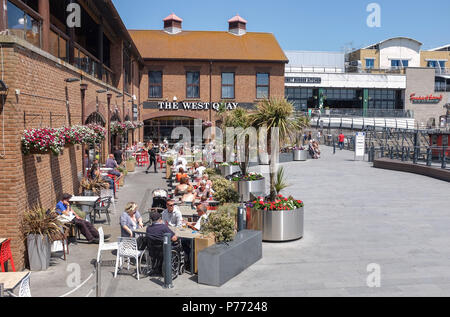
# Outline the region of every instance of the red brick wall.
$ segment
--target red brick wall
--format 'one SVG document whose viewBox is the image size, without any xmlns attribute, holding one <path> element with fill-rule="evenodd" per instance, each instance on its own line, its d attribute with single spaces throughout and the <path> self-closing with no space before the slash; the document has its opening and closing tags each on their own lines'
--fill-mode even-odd
<svg viewBox="0 0 450 317">
<path fill-rule="evenodd" d="M 21 136 L 24 129 L 52 126 L 56 128 L 69 124 L 69 112 L 72 125 L 81 124 L 81 99 L 80 82 L 65 83 L 64 79 L 74 77 L 80 78 L 80 71 L 65 66 L 61 61 L 53 59 L 35 48 L 31 48 L 28 44 L 3 43 L 4 69 L 4 81 L 9 87 L 9 93 L 4 107 L 0 109 L 0 119 L 4 119 L 4 130 L 0 127 L 0 237 L 12 239 L 12 250 L 16 269 L 20 270 L 24 267 L 26 254 L 19 223 L 23 212 L 37 204 L 45 208 L 53 208 L 64 192 L 78 194 L 82 165 L 82 146 L 65 147 L 62 155 L 57 157 L 51 154 L 39 155 L 21 155 Z M 97 109 L 96 103 L 97 89 L 110 89 L 113 94 L 113 100 L 120 90 L 109 87 L 88 76 L 83 76 L 83 83 L 89 84 L 86 93 L 86 118 Z M 99 109 L 106 121 L 107 115 L 106 94 L 99 94 Z M 66 85 L 69 104 L 69 111 L 66 105 Z M 16 96 L 15 89 L 20 89 L 20 94 Z"/>
<path fill-rule="evenodd" d="M 147 61 L 142 76 L 140 94 L 141 102 L 148 101 L 172 101 L 175 95 L 179 101 L 186 101 L 186 71 L 192 70 L 200 70 L 200 98 L 192 101 L 210 102 L 210 66 L 209 62 L 154 61 L 155 62 Z M 222 72 L 235 72 L 235 102 L 244 103 L 256 103 L 259 101 L 256 97 L 256 72 L 266 72 L 270 73 L 270 97 L 284 97 L 285 93 L 285 79 L 284 75 L 285 63 L 253 63 L 249 62 L 245 63 L 235 62 L 214 62 L 212 69 L 212 81 L 211 102 L 221 102 L 221 76 Z M 159 99 L 148 99 L 148 70 L 161 70 L 163 73 L 163 98 Z M 157 109 L 143 109 L 143 120 L 160 116 L 170 116 L 174 115 L 201 118 L 205 120 L 209 119 L 208 111 L 197 111 L 193 112 L 175 111 L 160 111 Z"/>
</svg>

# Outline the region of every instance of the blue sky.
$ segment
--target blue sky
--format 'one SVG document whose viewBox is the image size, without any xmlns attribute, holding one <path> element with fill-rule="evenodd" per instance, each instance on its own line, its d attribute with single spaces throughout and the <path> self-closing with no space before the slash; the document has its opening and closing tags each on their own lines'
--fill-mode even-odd
<svg viewBox="0 0 450 317">
<path fill-rule="evenodd" d="M 390 37 L 399 36 L 412 37 L 424 43 L 423 50 L 450 44 L 450 0 L 374 0 L 370 1 L 358 0 L 168 0 L 112 0 L 128 29 L 162 29 L 162 19 L 173 12 L 183 19 L 183 30 L 228 30 L 227 20 L 238 13 L 248 21 L 247 29 L 251 32 L 269 32 L 275 35 L 283 49 L 292 50 L 340 51 L 345 46 L 359 48 Z M 370 13 L 366 11 L 367 5 L 373 2 L 379 3 L 381 10 L 381 28 L 369 28 L 366 21 Z"/>
</svg>

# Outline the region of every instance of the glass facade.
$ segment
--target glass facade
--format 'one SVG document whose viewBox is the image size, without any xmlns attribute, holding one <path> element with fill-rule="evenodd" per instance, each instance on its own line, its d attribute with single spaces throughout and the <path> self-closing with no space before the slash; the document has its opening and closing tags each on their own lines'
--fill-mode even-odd
<svg viewBox="0 0 450 317">
<path fill-rule="evenodd" d="M 33 18 L 22 10 L 20 9 L 11 2 L 7 1 L 8 27 L 10 34 L 16 36 L 25 40 L 38 47 L 41 47 L 41 22 Z"/>
<path fill-rule="evenodd" d="M 397 94 L 395 90 L 383 89 L 369 89 L 369 94 L 368 109 L 380 109 L 393 110 L 397 108 Z"/>
<path fill-rule="evenodd" d="M 295 111 L 307 111 L 308 108 L 314 108 L 314 100 L 313 89 L 311 88 L 289 87 L 285 88 L 286 99 L 291 102 L 294 106 Z"/>
<path fill-rule="evenodd" d="M 185 127 L 190 130 L 193 142 L 194 132 L 194 118 L 184 117 L 170 116 L 172 117 L 162 117 L 144 121 L 144 139 L 159 143 L 166 139 L 171 143 L 171 137 L 173 129 L 180 127 Z"/>
</svg>

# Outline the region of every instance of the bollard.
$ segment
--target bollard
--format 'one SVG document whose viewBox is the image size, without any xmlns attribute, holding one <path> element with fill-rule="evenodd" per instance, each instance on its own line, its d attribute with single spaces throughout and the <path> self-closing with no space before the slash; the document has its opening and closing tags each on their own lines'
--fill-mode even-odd
<svg viewBox="0 0 450 317">
<path fill-rule="evenodd" d="M 399 159 L 400 157 L 399 151 L 399 147 L 397 145 L 396 148 L 396 159 Z"/>
<path fill-rule="evenodd" d="M 418 162 L 418 155 L 419 157 L 418 151 L 420 151 L 420 148 L 419 150 L 416 146 L 414 149 L 413 158 L 413 164 L 417 164 Z"/>
<path fill-rule="evenodd" d="M 394 159 L 394 147 L 391 147 L 390 150 L 390 159 Z"/>
<path fill-rule="evenodd" d="M 405 147 L 402 147 L 401 161 L 404 162 L 405 160 Z"/>
<path fill-rule="evenodd" d="M 335 137 L 333 137 L 333 154 L 336 154 L 336 148 Z"/>
<path fill-rule="evenodd" d="M 432 152 L 431 148 L 428 148 L 427 151 L 427 166 L 432 166 Z"/>
<path fill-rule="evenodd" d="M 446 154 L 445 147 L 443 148 L 442 161 L 442 166 L 441 164 L 442 169 L 446 169 L 447 159 Z"/>
<path fill-rule="evenodd" d="M 375 156 L 375 149 L 373 145 L 370 150 L 370 157 L 369 162 L 374 162 Z"/>
<path fill-rule="evenodd" d="M 173 288 L 172 279 L 172 244 L 171 235 L 170 233 L 166 233 L 165 235 L 164 233 L 163 248 L 163 265 L 164 279 L 164 283 L 163 288 L 168 289 L 169 289 Z"/>
<path fill-rule="evenodd" d="M 410 150 L 409 146 L 406 150 L 405 161 L 409 161 L 410 157 Z"/>
<path fill-rule="evenodd" d="M 384 150 L 384 146 L 381 146 L 380 150 L 381 152 L 381 158 L 384 158 L 385 155 Z"/>
<path fill-rule="evenodd" d="M 246 210 L 244 206 L 239 206 L 238 209 L 238 214 L 237 212 L 238 218 L 238 232 L 246 229 L 245 222 L 246 214 Z"/>
<path fill-rule="evenodd" d="M 101 297 L 101 258 L 99 262 L 96 262 L 96 297 Z"/>
</svg>

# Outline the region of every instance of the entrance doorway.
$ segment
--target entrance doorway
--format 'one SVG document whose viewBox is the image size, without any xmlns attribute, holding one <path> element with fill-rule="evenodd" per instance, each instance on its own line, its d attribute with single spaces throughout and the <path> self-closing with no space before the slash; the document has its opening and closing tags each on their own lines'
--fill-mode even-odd
<svg viewBox="0 0 450 317">
<path fill-rule="evenodd" d="M 172 132 L 175 128 L 184 127 L 190 130 L 191 136 L 191 142 L 194 142 L 194 118 L 173 116 L 169 116 L 167 117 L 160 117 L 144 121 L 144 140 L 147 141 L 151 140 L 155 143 L 160 143 L 167 139 L 170 145 L 179 141 L 180 140 L 174 140 L 171 138 Z"/>
</svg>

